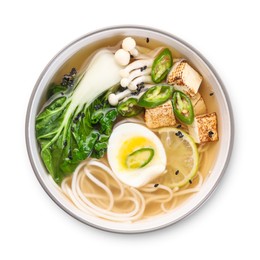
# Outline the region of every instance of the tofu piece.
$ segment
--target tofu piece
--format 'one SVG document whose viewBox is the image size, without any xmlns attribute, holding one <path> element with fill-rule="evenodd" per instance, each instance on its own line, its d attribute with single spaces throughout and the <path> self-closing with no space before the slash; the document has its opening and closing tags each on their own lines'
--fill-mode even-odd
<svg viewBox="0 0 260 260">
<path fill-rule="evenodd" d="M 218 140 L 217 121 L 217 116 L 215 112 L 213 113 L 205 114 L 196 116 L 192 125 L 188 126 L 189 132 L 189 133 L 193 138 L 196 143 L 201 143 L 213 141 L 217 141 Z"/>
<path fill-rule="evenodd" d="M 173 110 L 172 104 L 170 100 L 168 100 L 168 101 L 161 105 L 154 108 L 150 108 L 145 110 L 145 114 L 144 116 L 145 122 L 148 128 L 156 128 L 169 126 L 173 126 L 176 124 L 176 120 L 174 115 Z"/>
<path fill-rule="evenodd" d="M 192 103 L 195 116 L 203 114 L 206 114 L 207 112 L 206 104 L 205 104 L 204 100 L 198 91 L 197 93 L 193 98 L 192 96 L 191 101 Z"/>
<path fill-rule="evenodd" d="M 196 95 L 201 84 L 202 80 L 202 76 L 187 63 L 187 61 L 182 59 L 182 60 L 176 62 L 173 66 L 167 77 L 167 83 L 174 86 L 176 89 L 184 92 L 190 96 L 192 97 Z"/>
</svg>

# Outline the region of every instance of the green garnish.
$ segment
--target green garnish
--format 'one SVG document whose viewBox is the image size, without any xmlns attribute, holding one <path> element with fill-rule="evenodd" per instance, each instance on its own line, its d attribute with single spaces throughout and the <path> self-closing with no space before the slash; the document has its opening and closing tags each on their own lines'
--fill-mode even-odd
<svg viewBox="0 0 260 260">
<path fill-rule="evenodd" d="M 173 87 L 169 85 L 165 84 L 159 84 L 161 85 L 156 85 L 147 90 L 140 98 L 138 102 L 138 105 L 146 108 L 153 108 L 160 105 L 164 103 L 170 98 L 171 98 L 173 91 Z"/>
<path fill-rule="evenodd" d="M 144 108 L 137 105 L 137 103 L 138 103 L 136 98 L 129 98 L 129 99 L 119 104 L 117 108 L 119 113 L 123 116 L 126 117 L 132 117 L 137 115 L 143 111 L 144 109 Z"/>
<path fill-rule="evenodd" d="M 136 169 L 141 168 L 145 166 L 151 161 L 154 156 L 154 150 L 151 148 L 142 148 L 135 151 L 129 155 L 128 156 L 126 160 L 126 166 L 131 169 Z"/>
<path fill-rule="evenodd" d="M 169 71 L 172 66 L 172 55 L 169 49 L 167 48 L 162 51 L 159 54 L 155 59 L 153 63 L 152 68 L 151 75 L 153 82 L 158 83 L 162 82 L 164 80 L 167 75 Z"/>
<path fill-rule="evenodd" d="M 194 113 L 192 104 L 190 98 L 182 92 L 178 91 L 175 91 L 173 95 L 173 98 L 172 103 L 174 112 L 177 118 L 182 122 L 189 125 L 193 123 L 194 119 Z"/>
</svg>

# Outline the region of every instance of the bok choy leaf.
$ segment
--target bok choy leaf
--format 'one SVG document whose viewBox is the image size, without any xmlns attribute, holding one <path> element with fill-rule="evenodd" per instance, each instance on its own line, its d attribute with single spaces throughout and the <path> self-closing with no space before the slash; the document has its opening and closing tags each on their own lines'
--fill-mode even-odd
<svg viewBox="0 0 260 260">
<path fill-rule="evenodd" d="M 60 184 L 62 180 L 73 172 L 80 162 L 90 156 L 92 157 L 99 158 L 103 156 L 106 150 L 109 137 L 112 131 L 113 123 L 118 115 L 117 110 L 109 105 L 107 98 L 110 91 L 118 86 L 120 80 L 119 71 L 121 68 L 115 61 L 113 53 L 105 49 L 96 53 L 82 76 L 75 80 L 73 89 L 63 84 L 56 87 L 53 85 L 47 94 L 49 98 L 44 107 L 36 119 L 36 136 L 40 146 L 42 159 L 48 171 L 52 176 L 56 183 Z"/>
</svg>

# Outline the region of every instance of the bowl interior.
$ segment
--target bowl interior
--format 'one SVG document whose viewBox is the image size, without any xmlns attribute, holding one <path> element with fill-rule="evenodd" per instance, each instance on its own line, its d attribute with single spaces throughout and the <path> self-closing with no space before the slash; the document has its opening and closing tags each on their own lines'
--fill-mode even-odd
<svg viewBox="0 0 260 260">
<path fill-rule="evenodd" d="M 79 220 L 90 225 L 110 231 L 131 233 L 136 232 L 144 232 L 160 228 L 176 222 L 188 215 L 198 208 L 209 196 L 215 188 L 223 173 L 228 162 L 232 144 L 232 124 L 231 111 L 227 96 L 223 86 L 215 73 L 207 61 L 191 47 L 179 39 L 169 34 L 146 28 L 134 27 L 121 27 L 119 28 L 109 28 L 86 35 L 67 46 L 49 63 L 41 75 L 35 86 L 28 108 L 26 128 L 27 148 L 32 165 L 38 179 L 45 190 L 56 203 L 67 212 Z M 185 57 L 203 76 L 203 83 L 200 90 L 202 95 L 206 102 L 209 111 L 213 111 L 217 112 L 218 118 L 218 128 L 220 139 L 209 151 L 209 155 L 205 169 L 209 173 L 200 191 L 193 196 L 179 207 L 170 213 L 132 223 L 117 223 L 108 221 L 84 214 L 73 205 L 66 198 L 53 183 L 48 174 L 42 162 L 39 154 L 39 150 L 35 136 L 35 117 L 44 103 L 47 89 L 51 82 L 57 81 L 73 67 L 79 68 L 84 65 L 86 58 L 94 51 L 99 48 L 104 47 L 111 46 L 115 44 L 126 36 L 131 36 L 137 39 L 139 45 L 147 46 L 152 48 L 160 42 L 163 45 L 172 48 L 174 58 Z M 149 44 L 145 41 L 148 37 L 150 39 Z M 214 99 L 209 95 L 214 92 Z"/>
</svg>

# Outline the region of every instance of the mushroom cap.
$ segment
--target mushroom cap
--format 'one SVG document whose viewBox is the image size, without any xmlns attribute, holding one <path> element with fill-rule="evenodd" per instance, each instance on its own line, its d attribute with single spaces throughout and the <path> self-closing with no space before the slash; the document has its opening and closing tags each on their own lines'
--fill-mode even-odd
<svg viewBox="0 0 260 260">
<path fill-rule="evenodd" d="M 132 92 L 133 91 L 137 90 L 137 85 L 132 82 L 131 82 L 128 87 L 128 90 L 129 88 Z"/>
<path fill-rule="evenodd" d="M 127 87 L 130 82 L 131 81 L 127 78 L 122 78 L 120 82 L 121 86 L 123 87 Z"/>
<path fill-rule="evenodd" d="M 108 100 L 110 104 L 110 105 L 115 106 L 118 104 L 118 97 L 113 93 L 108 96 Z"/>
<path fill-rule="evenodd" d="M 127 51 L 131 51 L 132 50 L 136 47 L 136 43 L 134 39 L 132 37 L 128 37 L 124 39 L 122 43 L 122 48 Z"/>
<path fill-rule="evenodd" d="M 125 49 L 121 49 L 117 50 L 115 54 L 115 58 L 118 64 L 124 66 L 128 65 L 130 61 L 130 54 L 129 52 L 124 50 Z"/>
</svg>

